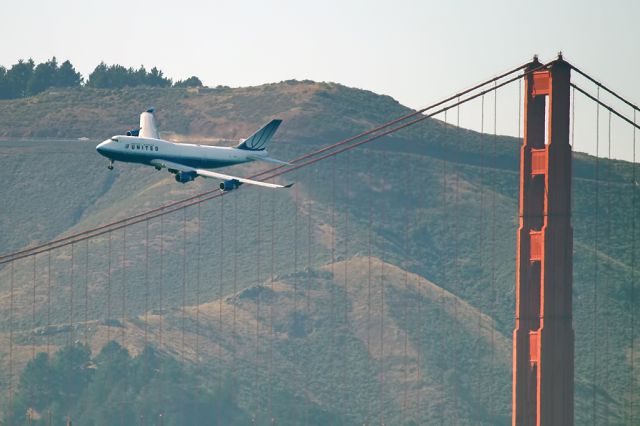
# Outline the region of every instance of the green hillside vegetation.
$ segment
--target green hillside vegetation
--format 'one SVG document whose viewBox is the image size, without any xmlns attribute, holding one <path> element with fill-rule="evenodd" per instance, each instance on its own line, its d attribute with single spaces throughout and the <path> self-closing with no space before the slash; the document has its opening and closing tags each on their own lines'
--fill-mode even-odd
<svg viewBox="0 0 640 426">
<path fill-rule="evenodd" d="M 126 348 L 133 363 L 148 347 L 175 361 L 189 382 L 189 371 L 198 370 L 197 384 L 216 398 L 230 373 L 239 412 L 266 424 L 273 415 L 279 424 L 299 424 L 308 418 L 329 419 L 325 423 L 413 423 L 509 424 L 511 393 L 511 335 L 513 327 L 519 143 L 514 138 L 486 136 L 429 119 L 418 126 L 281 178 L 297 184 L 289 191 L 263 191 L 250 187 L 163 218 L 139 224 L 52 253 L 50 277 L 47 254 L 37 257 L 34 307 L 33 258 L 16 262 L 13 322 L 5 302 L 0 305 L 0 345 L 8 347 L 9 329 L 13 328 L 15 371 L 22 371 L 33 353 L 61 348 L 76 340 L 87 343 L 93 358 L 114 338 Z M 0 102 L 0 121 L 12 114 L 14 126 L 0 124 L 5 137 L 100 135 L 100 140 L 136 124 L 137 113 L 155 104 L 162 131 L 191 140 L 218 138 L 228 145 L 276 115 L 285 119 L 271 153 L 285 160 L 392 119 L 409 111 L 390 98 L 330 83 L 285 82 L 248 88 L 190 90 L 173 88 L 92 89 L 46 92 L 34 98 Z M 638 196 L 629 163 L 599 160 L 600 182 L 595 181 L 595 159 L 576 153 L 574 164 L 574 326 L 576 333 L 576 424 L 590 423 L 594 385 L 598 403 L 597 423 L 624 424 L 630 396 L 640 391 L 628 387 L 633 341 L 638 345 L 637 326 L 632 337 L 631 314 L 639 305 L 632 297 L 632 241 L 640 236 L 631 234 L 633 196 Z M 13 139 L 0 143 L 0 168 L 12 184 L 0 188 L 3 203 L 0 244 L 4 253 L 124 217 L 216 187 L 213 181 L 198 180 L 187 185 L 177 184 L 169 174 L 121 163 L 111 173 L 94 150 L 95 142 Z M 0 269 L 0 298 L 9 300 L 10 270 Z M 8 384 L 8 358 L 3 356 L 1 381 L 5 396 Z M 269 166 L 255 164 L 233 170 L 246 175 Z M 77 416 L 86 411 L 85 402 L 75 404 Z"/>
</svg>

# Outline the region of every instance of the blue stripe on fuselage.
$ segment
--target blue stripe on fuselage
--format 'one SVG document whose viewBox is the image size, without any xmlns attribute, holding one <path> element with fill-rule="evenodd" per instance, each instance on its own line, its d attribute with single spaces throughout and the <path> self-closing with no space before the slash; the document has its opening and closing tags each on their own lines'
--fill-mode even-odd
<svg viewBox="0 0 640 426">
<path fill-rule="evenodd" d="M 220 160 L 206 159 L 195 157 L 165 155 L 157 153 L 140 153 L 110 152 L 108 157 L 116 161 L 142 164 L 149 165 L 152 160 L 163 160 L 179 164 L 190 167 L 207 169 L 211 168 L 219 168 L 242 163 L 246 161 L 224 161 Z"/>
</svg>

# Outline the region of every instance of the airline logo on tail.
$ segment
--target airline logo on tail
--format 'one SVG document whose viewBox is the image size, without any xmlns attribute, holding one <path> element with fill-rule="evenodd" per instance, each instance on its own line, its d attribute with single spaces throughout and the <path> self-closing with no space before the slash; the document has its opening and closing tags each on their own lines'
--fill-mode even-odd
<svg viewBox="0 0 640 426">
<path fill-rule="evenodd" d="M 274 119 L 251 136 L 240 143 L 236 148 L 239 149 L 253 151 L 260 151 L 265 150 L 271 139 L 282 122 L 280 119 Z"/>
</svg>

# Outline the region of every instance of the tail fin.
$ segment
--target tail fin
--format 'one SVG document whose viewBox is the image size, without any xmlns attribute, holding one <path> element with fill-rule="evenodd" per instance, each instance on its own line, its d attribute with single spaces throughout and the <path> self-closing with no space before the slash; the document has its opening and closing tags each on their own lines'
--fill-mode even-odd
<svg viewBox="0 0 640 426">
<path fill-rule="evenodd" d="M 148 110 L 140 114 L 140 122 L 139 137 L 148 138 L 159 139 L 159 136 L 154 117 L 154 108 L 149 108 Z"/>
<path fill-rule="evenodd" d="M 274 119 L 260 129 L 248 138 L 240 143 L 236 148 L 245 150 L 256 151 L 261 151 L 266 148 L 282 121 L 281 119 Z"/>
</svg>

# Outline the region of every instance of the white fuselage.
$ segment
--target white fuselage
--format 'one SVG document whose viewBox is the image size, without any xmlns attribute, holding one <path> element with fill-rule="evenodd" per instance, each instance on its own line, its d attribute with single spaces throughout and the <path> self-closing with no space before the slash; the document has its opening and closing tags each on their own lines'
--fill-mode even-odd
<svg viewBox="0 0 640 426">
<path fill-rule="evenodd" d="M 267 156 L 266 150 L 260 151 L 252 151 L 230 147 L 223 147 L 181 143 L 175 143 L 159 139 L 146 138 L 131 136 L 117 135 L 101 143 L 96 148 L 100 154 L 114 161 L 136 163 L 150 165 L 152 160 L 164 160 L 177 163 L 195 168 L 211 169 L 249 162 Z"/>
</svg>

